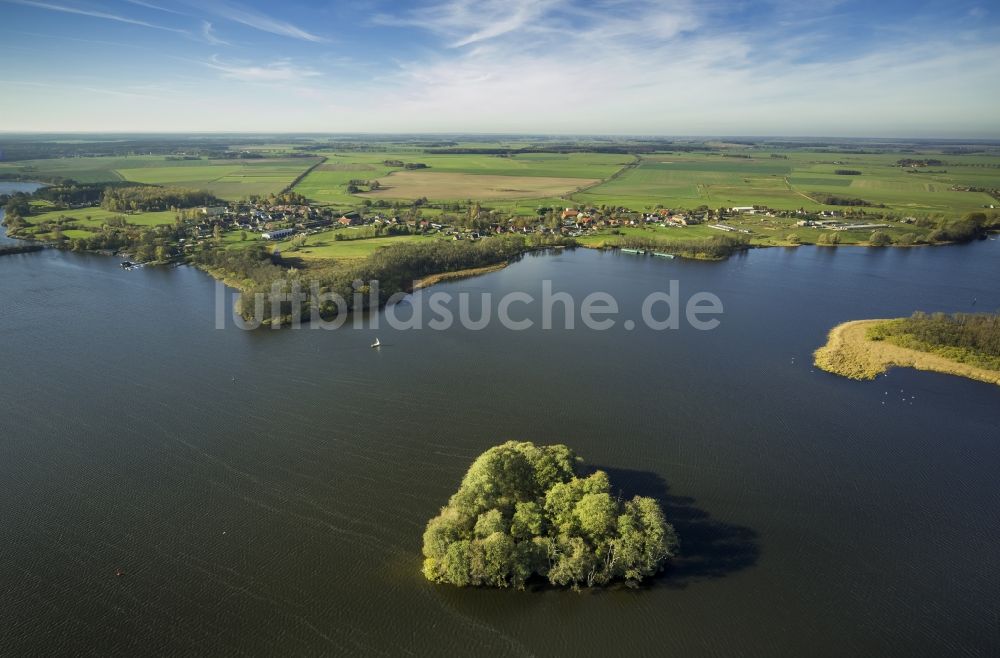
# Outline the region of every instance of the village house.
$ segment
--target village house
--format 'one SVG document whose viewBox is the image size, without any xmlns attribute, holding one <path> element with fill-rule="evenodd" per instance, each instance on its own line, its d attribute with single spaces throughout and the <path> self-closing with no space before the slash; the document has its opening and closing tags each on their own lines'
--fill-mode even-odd
<svg viewBox="0 0 1000 658">
<path fill-rule="evenodd" d="M 215 217 L 223 215 L 228 209 L 224 206 L 213 206 L 209 207 L 203 207 L 199 208 L 200 213 L 204 216 L 209 217 Z"/>
</svg>

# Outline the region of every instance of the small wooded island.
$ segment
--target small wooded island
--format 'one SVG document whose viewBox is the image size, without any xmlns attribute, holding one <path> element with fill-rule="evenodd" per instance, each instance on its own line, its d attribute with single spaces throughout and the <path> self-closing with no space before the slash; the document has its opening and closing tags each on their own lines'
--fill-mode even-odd
<svg viewBox="0 0 1000 658">
<path fill-rule="evenodd" d="M 858 380 L 873 379 L 892 367 L 910 367 L 956 375 L 1000 385 L 1000 315 L 993 313 L 928 314 L 917 312 L 908 318 L 864 320 L 843 323 L 831 330 L 826 344 L 814 353 L 815 364 L 823 370 Z"/>
<path fill-rule="evenodd" d="M 637 496 L 625 502 L 613 494 L 607 473 L 598 470 L 583 478 L 577 469 L 581 460 L 565 445 L 537 446 L 530 442 L 509 441 L 484 452 L 472 464 L 460 486 L 439 515 L 429 521 L 424 536 L 424 576 L 435 582 L 464 586 L 523 587 L 532 576 L 547 578 L 552 585 L 579 587 L 605 585 L 614 581 L 637 582 L 658 572 L 679 547 L 676 535 L 655 499 Z"/>
</svg>

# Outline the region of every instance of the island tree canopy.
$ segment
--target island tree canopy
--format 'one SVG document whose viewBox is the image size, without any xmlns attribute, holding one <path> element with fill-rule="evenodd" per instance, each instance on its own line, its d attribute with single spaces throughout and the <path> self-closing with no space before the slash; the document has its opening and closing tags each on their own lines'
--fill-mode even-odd
<svg viewBox="0 0 1000 658">
<path fill-rule="evenodd" d="M 578 457 L 565 445 L 537 446 L 530 442 L 510 441 L 485 451 L 470 467 L 459 488 L 439 514 L 429 521 L 424 535 L 424 575 L 432 581 L 463 586 L 521 587 L 534 574 L 548 579 L 552 584 L 572 587 L 603 585 L 615 580 L 637 582 L 660 571 L 666 560 L 675 554 L 678 542 L 673 527 L 667 522 L 656 500 L 637 496 L 627 502 L 613 495 L 607 474 L 599 470 L 583 478 L 577 473 Z"/>
</svg>

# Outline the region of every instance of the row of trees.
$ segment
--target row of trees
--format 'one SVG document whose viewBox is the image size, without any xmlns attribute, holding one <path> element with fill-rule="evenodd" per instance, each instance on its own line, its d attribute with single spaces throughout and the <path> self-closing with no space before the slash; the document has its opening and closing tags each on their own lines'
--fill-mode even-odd
<svg viewBox="0 0 1000 658">
<path fill-rule="evenodd" d="M 816 199 L 817 202 L 825 205 L 842 206 L 862 206 L 869 207 L 875 205 L 870 202 L 859 198 L 848 198 L 831 195 L 827 195 Z"/>
<path fill-rule="evenodd" d="M 156 211 L 220 204 L 224 203 L 207 191 L 176 187 L 140 186 L 131 186 L 127 187 L 109 187 L 105 189 L 101 202 L 101 208 L 115 212 Z"/>
<path fill-rule="evenodd" d="M 250 203 L 266 205 L 304 205 L 308 204 L 308 199 L 302 194 L 292 191 L 284 191 L 280 193 L 272 193 L 265 195 L 251 195 L 244 200 L 243 203 Z"/>
<path fill-rule="evenodd" d="M 439 514 L 429 521 L 423 537 L 423 573 L 430 581 L 465 586 L 522 587 L 531 576 L 545 577 L 553 585 L 578 587 L 603 585 L 615 580 L 638 582 L 657 573 L 678 548 L 677 536 L 655 500 L 638 496 L 626 502 L 613 494 L 608 477 L 602 470 L 582 478 L 576 472 L 578 457 L 565 445 L 537 446 L 529 442 L 510 441 L 485 451 L 471 466 L 459 488 Z"/>
<path fill-rule="evenodd" d="M 652 250 L 698 258 L 706 258 L 719 259 L 728 257 L 736 252 L 743 251 L 749 248 L 749 240 L 744 237 L 722 235 L 690 240 L 674 240 L 630 235 L 618 238 L 612 245 L 619 247 Z"/>
</svg>

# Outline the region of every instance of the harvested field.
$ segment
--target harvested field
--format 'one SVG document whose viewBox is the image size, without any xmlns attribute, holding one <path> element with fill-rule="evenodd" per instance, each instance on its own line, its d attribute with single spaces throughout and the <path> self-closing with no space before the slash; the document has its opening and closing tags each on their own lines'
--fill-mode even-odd
<svg viewBox="0 0 1000 658">
<path fill-rule="evenodd" d="M 425 197 L 429 199 L 471 199 L 482 200 L 528 198 L 565 195 L 597 182 L 597 179 L 465 174 L 459 173 L 437 173 L 429 171 L 401 171 L 379 179 L 382 189 L 358 195 L 369 198 L 403 199 L 410 200 Z"/>
</svg>

